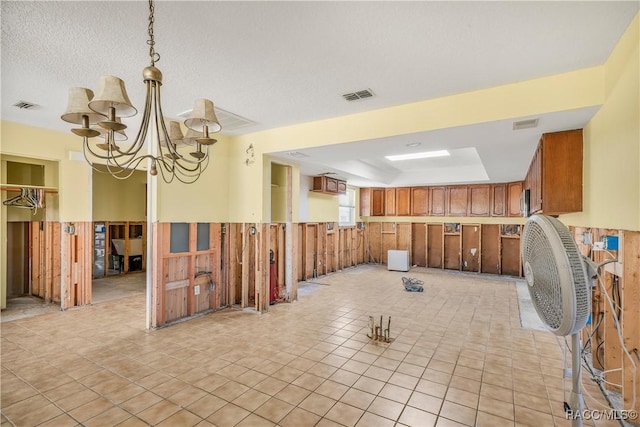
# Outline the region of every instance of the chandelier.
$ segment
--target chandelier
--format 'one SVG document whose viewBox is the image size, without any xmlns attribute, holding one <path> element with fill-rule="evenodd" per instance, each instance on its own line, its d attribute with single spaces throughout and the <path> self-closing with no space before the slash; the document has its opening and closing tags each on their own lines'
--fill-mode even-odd
<svg viewBox="0 0 640 427">
<path fill-rule="evenodd" d="M 160 55 L 155 51 L 154 30 L 154 0 L 149 0 L 148 39 L 150 66 L 143 69 L 143 78 L 146 88 L 146 98 L 141 126 L 133 143 L 129 142 L 125 132 L 126 126 L 120 119 L 134 116 L 137 112 L 128 97 L 123 80 L 113 76 L 101 76 L 99 83 L 98 95 L 94 98 L 94 94 L 90 89 L 77 87 L 70 88 L 68 106 L 61 119 L 67 122 L 82 125 L 70 131 L 83 138 L 83 150 L 86 161 L 95 169 L 103 173 L 105 168 L 96 168 L 102 164 L 114 178 L 123 179 L 130 177 L 143 161 L 147 160 L 150 175 L 156 176 L 159 170 L 164 181 L 168 183 L 176 179 L 184 183 L 193 183 L 198 179 L 209 163 L 209 147 L 218 142 L 209 136 L 209 132 L 220 132 L 221 126 L 216 117 L 213 102 L 207 99 L 198 99 L 190 115 L 184 122 L 188 132 L 183 134 L 180 122 L 164 119 L 161 104 L 160 90 L 162 83 L 162 73 L 154 64 L 160 60 Z M 143 151 L 148 132 L 152 128 L 148 149 Z"/>
</svg>

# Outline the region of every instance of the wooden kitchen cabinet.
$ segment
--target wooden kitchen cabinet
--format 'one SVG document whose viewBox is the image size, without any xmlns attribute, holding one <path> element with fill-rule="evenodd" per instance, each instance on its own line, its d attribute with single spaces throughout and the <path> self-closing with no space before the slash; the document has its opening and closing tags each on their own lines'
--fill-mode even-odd
<svg viewBox="0 0 640 427">
<path fill-rule="evenodd" d="M 507 216 L 511 217 L 515 217 L 522 216 L 523 205 L 522 204 L 522 197 L 523 183 L 520 181 L 507 184 Z"/>
<path fill-rule="evenodd" d="M 471 185 L 469 188 L 469 205 L 468 210 L 470 216 L 490 216 L 491 206 L 491 185 Z"/>
<path fill-rule="evenodd" d="M 372 188 L 371 191 L 371 213 L 370 211 L 371 216 L 385 216 L 385 188 Z"/>
<path fill-rule="evenodd" d="M 384 211 L 386 216 L 396 216 L 396 188 L 384 188 L 385 194 L 385 207 Z"/>
<path fill-rule="evenodd" d="M 506 188 L 505 184 L 495 184 L 491 186 L 491 216 L 500 217 L 505 216 L 506 210 Z"/>
<path fill-rule="evenodd" d="M 556 215 L 582 211 L 582 203 L 583 146 L 583 134 L 582 129 L 543 134 L 533 158 L 525 180 L 524 188 L 530 190 L 530 214 L 539 213 L 550 215 Z"/>
<path fill-rule="evenodd" d="M 396 216 L 409 216 L 411 213 L 411 187 L 402 187 L 400 188 L 396 188 L 395 194 L 396 208 Z"/>
<path fill-rule="evenodd" d="M 329 194 L 342 194 L 346 192 L 346 181 L 338 180 L 338 179 L 325 176 L 317 176 L 313 178 L 313 186 L 312 191 L 324 193 Z"/>
<path fill-rule="evenodd" d="M 364 216 L 366 217 L 371 215 L 371 188 L 360 188 L 359 194 L 360 204 L 360 216 Z"/>
<path fill-rule="evenodd" d="M 468 186 L 465 185 L 461 186 L 447 186 L 446 209 L 446 216 L 467 216 L 468 200 Z"/>
<path fill-rule="evenodd" d="M 411 187 L 411 216 L 426 216 L 428 213 L 429 187 Z"/>
<path fill-rule="evenodd" d="M 428 211 L 430 216 L 443 216 L 445 213 L 446 187 L 443 186 L 439 187 L 429 187 L 429 209 Z"/>
</svg>

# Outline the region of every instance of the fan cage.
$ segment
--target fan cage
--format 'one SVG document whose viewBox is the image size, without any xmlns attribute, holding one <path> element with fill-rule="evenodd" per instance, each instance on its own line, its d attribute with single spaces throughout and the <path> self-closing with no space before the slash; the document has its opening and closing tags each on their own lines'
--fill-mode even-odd
<svg viewBox="0 0 640 427">
<path fill-rule="evenodd" d="M 535 215 L 529 218 L 524 230 L 521 249 L 526 281 L 535 309 L 542 320 L 556 335 L 569 335 L 577 332 L 585 326 L 590 310 L 590 294 L 586 272 L 582 257 L 571 234 L 561 222 L 554 218 L 541 215 Z"/>
</svg>

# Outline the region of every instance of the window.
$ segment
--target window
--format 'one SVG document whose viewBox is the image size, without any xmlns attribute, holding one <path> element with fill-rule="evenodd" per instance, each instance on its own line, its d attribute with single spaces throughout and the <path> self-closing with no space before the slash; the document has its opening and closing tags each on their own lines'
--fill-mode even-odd
<svg viewBox="0 0 640 427">
<path fill-rule="evenodd" d="M 355 190 L 348 188 L 345 193 L 338 196 L 339 207 L 338 218 L 339 226 L 355 226 Z"/>
</svg>

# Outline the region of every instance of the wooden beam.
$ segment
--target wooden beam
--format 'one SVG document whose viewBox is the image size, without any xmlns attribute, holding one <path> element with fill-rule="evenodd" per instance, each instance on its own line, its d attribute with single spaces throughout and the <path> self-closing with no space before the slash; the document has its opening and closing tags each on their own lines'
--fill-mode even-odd
<svg viewBox="0 0 640 427">
<path fill-rule="evenodd" d="M 622 231 L 620 235 L 620 244 L 622 248 L 623 275 L 621 287 L 622 297 L 622 333 L 625 347 L 629 351 L 635 365 L 635 370 L 632 362 L 626 356 L 623 360 L 623 382 L 622 393 L 624 409 L 633 410 L 640 412 L 640 307 L 640 232 Z M 634 393 L 636 397 L 635 404 L 632 408 Z"/>
</svg>

